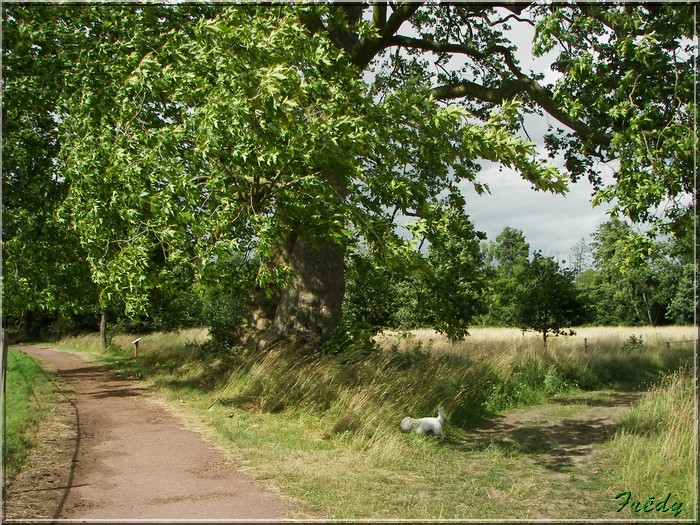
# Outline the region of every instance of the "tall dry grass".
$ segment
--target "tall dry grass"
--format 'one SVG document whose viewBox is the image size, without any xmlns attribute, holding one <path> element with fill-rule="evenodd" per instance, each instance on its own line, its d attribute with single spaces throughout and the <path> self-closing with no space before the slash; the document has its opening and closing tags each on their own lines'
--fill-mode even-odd
<svg viewBox="0 0 700 525">
<path fill-rule="evenodd" d="M 203 343 L 209 340 L 209 331 L 205 328 L 194 328 L 172 332 L 154 332 L 146 334 L 128 333 L 116 334 L 110 338 L 110 348 L 112 352 L 120 352 L 126 355 L 134 350 L 133 341 L 140 338 L 139 345 L 139 352 L 147 353 L 169 352 L 179 350 L 189 345 Z M 96 354 L 101 353 L 99 334 L 92 333 L 80 334 L 82 335 L 67 336 L 60 340 L 60 344 L 74 347 L 81 350 Z"/>
<path fill-rule="evenodd" d="M 670 374 L 654 387 L 640 403 L 620 418 L 618 430 L 608 446 L 610 481 L 611 487 L 624 491 L 631 491 L 638 499 L 652 496 L 663 499 L 668 493 L 672 493 L 672 501 L 684 502 L 687 513 L 682 517 L 689 518 L 696 503 L 697 482 L 698 438 L 696 388 L 696 381 L 691 369 L 681 369 Z"/>
<path fill-rule="evenodd" d="M 285 411 L 300 417 L 313 413 L 320 432 L 327 436 L 349 436 L 363 445 L 394 432 L 395 423 L 406 415 L 434 415 L 440 406 L 449 414 L 451 428 L 468 428 L 488 414 L 512 407 L 535 404 L 556 393 L 656 381 L 662 374 L 692 361 L 693 343 L 666 345 L 666 341 L 690 340 L 690 331 L 684 327 L 667 329 L 581 329 L 576 336 L 555 338 L 544 349 L 538 336 L 505 329 L 475 329 L 465 341 L 451 344 L 444 338 L 421 330 L 408 336 L 383 334 L 372 340 L 360 338 L 336 339 L 324 352 L 308 353 L 292 346 L 282 346 L 270 352 L 258 354 L 219 348 L 209 340 L 205 331 L 184 331 L 178 334 L 148 334 L 140 340 L 139 358 L 133 357 L 132 334 L 113 337 L 113 344 L 122 365 L 137 377 L 151 377 L 158 385 L 206 392 L 222 404 L 274 413 Z M 95 349 L 97 336 L 67 339 L 63 342 Z"/>
<path fill-rule="evenodd" d="M 149 334 L 140 341 L 140 357 L 127 363 L 134 375 L 154 378 L 164 386 L 176 384 L 193 389 L 205 390 L 225 404 L 273 412 L 315 413 L 327 435 L 347 434 L 366 443 L 406 415 L 432 415 L 441 407 L 447 411 L 453 426 L 464 429 L 489 413 L 512 407 L 539 403 L 548 396 L 576 389 L 595 389 L 616 384 L 650 381 L 688 361 L 692 355 L 692 344 L 667 346 L 665 341 L 690 339 L 690 330 L 675 327 L 670 329 L 581 329 L 576 336 L 553 338 L 545 349 L 536 335 L 503 329 L 475 329 L 465 341 L 452 344 L 442 337 L 421 330 L 408 336 L 383 334 L 375 338 L 378 344 L 366 339 L 337 339 L 326 353 L 301 353 L 298 348 L 284 346 L 263 354 L 224 350 L 207 343 L 207 332 L 190 330 L 177 334 Z M 131 356 L 134 334 L 114 337 L 113 344 L 123 358 Z M 72 342 L 94 347 L 88 338 Z"/>
<path fill-rule="evenodd" d="M 383 331 L 375 337 L 375 341 L 383 348 L 397 347 L 400 351 L 412 348 L 418 345 L 435 353 L 447 352 L 451 353 L 489 356 L 499 352 L 534 350 L 540 350 L 543 346 L 541 333 L 525 332 L 515 328 L 487 328 L 477 327 L 469 329 L 469 335 L 462 341 L 453 341 L 433 330 L 413 330 L 405 332 Z M 641 327 L 573 327 L 574 335 L 548 337 L 548 347 L 553 350 L 576 350 L 607 351 L 622 348 L 632 336 L 641 340 L 645 348 L 661 348 L 670 343 L 672 350 L 680 345 L 692 345 L 698 338 L 697 326 L 669 326 L 659 327 L 643 326 Z"/>
</svg>

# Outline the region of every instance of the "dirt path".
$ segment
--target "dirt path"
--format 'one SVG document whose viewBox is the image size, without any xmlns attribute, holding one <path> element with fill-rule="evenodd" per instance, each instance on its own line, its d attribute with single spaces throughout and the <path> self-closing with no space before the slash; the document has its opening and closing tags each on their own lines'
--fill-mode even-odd
<svg viewBox="0 0 700 525">
<path fill-rule="evenodd" d="M 183 427 L 182 422 L 156 402 L 154 394 L 142 384 L 114 376 L 107 369 L 76 354 L 42 347 L 23 346 L 21 350 L 44 361 L 57 371 L 67 391 L 37 438 L 40 444 L 33 452 L 33 467 L 23 472 L 13 483 L 6 502 L 6 519 L 58 518 L 75 520 L 100 519 L 120 521 L 130 519 L 155 519 L 278 520 L 284 518 L 290 504 L 237 469 L 220 450 L 205 442 L 198 434 Z"/>
<path fill-rule="evenodd" d="M 573 397 L 554 398 L 542 405 L 516 410 L 495 417 L 463 437 L 467 448 L 474 449 L 495 446 L 529 455 L 550 472 L 561 473 L 581 469 L 590 457 L 596 445 L 608 440 L 615 431 L 617 418 L 641 398 L 643 392 L 594 391 L 581 393 Z"/>
<path fill-rule="evenodd" d="M 609 440 L 616 431 L 618 418 L 643 396 L 644 392 L 593 391 L 551 399 L 542 405 L 515 410 L 496 416 L 462 437 L 458 446 L 474 455 L 476 463 L 480 451 L 496 449 L 519 458 L 518 464 L 511 467 L 507 474 L 510 479 L 537 479 L 536 486 L 542 488 L 553 484 L 558 490 L 549 493 L 546 508 L 529 509 L 520 516 L 529 519 L 555 519 L 571 515 L 572 509 L 579 519 L 598 518 L 609 509 L 602 504 L 608 505 L 615 492 L 600 500 L 599 478 L 606 467 L 601 458 L 602 445 Z M 494 497 L 499 497 L 498 491 L 494 491 Z"/>
</svg>

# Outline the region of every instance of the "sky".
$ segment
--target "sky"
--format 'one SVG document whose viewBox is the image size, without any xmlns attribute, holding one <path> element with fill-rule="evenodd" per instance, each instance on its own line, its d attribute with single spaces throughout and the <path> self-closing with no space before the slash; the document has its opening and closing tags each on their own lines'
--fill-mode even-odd
<svg viewBox="0 0 700 525">
<path fill-rule="evenodd" d="M 593 208 L 591 204 L 592 186 L 585 179 L 569 185 L 570 191 L 565 195 L 557 195 L 533 190 L 530 183 L 523 180 L 517 172 L 497 165 L 482 163 L 483 167 L 478 180 L 489 185 L 491 194 L 477 195 L 470 185 L 465 185 L 464 192 L 467 197 L 467 210 L 478 231 L 485 232 L 489 240 L 493 240 L 507 226 L 522 230 L 531 250 L 541 250 L 544 255 L 566 260 L 572 246 L 584 238 L 589 242 L 597 227 L 608 219 L 605 207 Z M 531 52 L 534 29 L 527 24 L 513 21 L 511 38 L 518 48 L 518 56 L 521 68 L 526 72 L 530 70 L 546 74 L 543 83 L 555 81 L 557 73 L 552 71 L 549 65 L 557 53 L 556 49 L 541 58 L 533 58 Z M 562 128 L 566 127 L 551 117 L 527 116 L 525 122 L 530 138 L 538 145 L 542 158 L 546 158 L 543 137 L 550 123 Z M 610 180 L 613 171 L 610 167 L 600 165 L 604 180 Z M 551 164 L 558 165 L 556 159 Z"/>
<path fill-rule="evenodd" d="M 467 210 L 477 230 L 484 232 L 491 242 L 507 226 L 521 230 L 530 246 L 531 251 L 540 250 L 545 255 L 567 260 L 572 246 L 584 238 L 587 243 L 591 241 L 590 236 L 598 226 L 607 220 L 606 209 L 602 207 L 592 208 L 590 201 L 593 188 L 585 179 L 570 185 L 570 192 L 564 195 L 557 195 L 533 190 L 530 183 L 522 179 L 518 173 L 505 168 L 500 172 L 498 166 L 489 166 L 481 172 L 478 180 L 490 185 L 491 193 L 479 195 L 468 185 L 464 185 L 464 193 L 467 197 Z"/>
</svg>

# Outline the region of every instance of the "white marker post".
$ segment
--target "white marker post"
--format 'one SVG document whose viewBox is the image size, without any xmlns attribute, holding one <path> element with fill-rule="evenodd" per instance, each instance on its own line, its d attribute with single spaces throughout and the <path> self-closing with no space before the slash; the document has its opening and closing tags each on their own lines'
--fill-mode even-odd
<svg viewBox="0 0 700 525">
<path fill-rule="evenodd" d="M 138 350 L 139 342 L 140 342 L 142 338 L 138 338 L 133 341 L 130 343 L 134 345 L 134 356 L 137 357 L 138 355 Z"/>
</svg>

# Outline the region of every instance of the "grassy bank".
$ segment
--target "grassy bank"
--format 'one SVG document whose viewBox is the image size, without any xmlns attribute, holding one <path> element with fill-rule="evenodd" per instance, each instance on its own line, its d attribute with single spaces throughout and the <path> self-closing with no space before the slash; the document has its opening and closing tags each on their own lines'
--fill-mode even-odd
<svg viewBox="0 0 700 525">
<path fill-rule="evenodd" d="M 328 435 L 347 434 L 364 445 L 386 431 L 393 432 L 393 425 L 386 425 L 408 414 L 434 414 L 440 406 L 449 414 L 452 428 L 466 429 L 482 418 L 505 409 L 536 404 L 553 395 L 572 391 L 608 388 L 637 388 L 656 381 L 664 374 L 692 362 L 693 343 L 667 345 L 666 340 L 688 338 L 685 328 L 653 337 L 648 333 L 624 337 L 614 329 L 608 329 L 608 335 L 589 336 L 585 348 L 576 344 L 569 338 L 558 338 L 545 349 L 538 338 L 507 337 L 499 330 L 478 336 L 470 349 L 460 342 L 449 351 L 444 341 L 424 343 L 422 336 L 385 338 L 378 345 L 363 339 L 343 338 L 329 342 L 325 353 L 303 354 L 298 349 L 282 347 L 261 355 L 219 349 L 209 342 L 202 331 L 191 330 L 178 334 L 148 334 L 141 341 L 137 358 L 130 343 L 138 334 L 115 337 L 112 358 L 136 377 L 152 379 L 158 386 L 202 392 L 226 406 L 245 407 L 271 413 L 286 411 L 298 414 L 315 413 L 319 426 Z M 94 352 L 98 348 L 95 335 L 63 340 L 67 344 Z"/>
<path fill-rule="evenodd" d="M 643 515 L 647 517 L 664 518 L 670 517 L 670 508 L 674 502 L 683 502 L 684 510 L 677 517 L 692 518 L 692 509 L 696 502 L 697 434 L 697 423 L 695 411 L 695 387 L 692 370 L 682 369 L 666 376 L 662 382 L 654 387 L 638 405 L 621 417 L 619 429 L 607 447 L 607 460 L 611 466 L 609 478 L 610 487 L 615 488 L 613 496 L 625 491 L 631 492 L 630 503 L 619 511 L 627 518 Z M 632 502 L 641 500 L 641 506 L 653 496 L 658 504 L 670 493 L 668 511 L 652 512 L 637 511 L 632 508 Z M 621 505 L 628 497 L 624 496 L 617 499 Z"/>
<path fill-rule="evenodd" d="M 14 476 L 24 465 L 29 451 L 34 444 L 34 428 L 41 422 L 50 406 L 50 398 L 53 388 L 39 361 L 18 350 L 10 349 L 8 355 L 6 400 L 4 400 L 3 455 L 3 465 L 6 469 L 7 479 L 11 481 Z"/>
<path fill-rule="evenodd" d="M 142 338 L 139 357 L 133 357 L 132 335 L 124 336 L 106 357 L 131 376 L 149 380 L 180 408 L 213 432 L 209 433 L 260 479 L 266 480 L 301 502 L 298 516 L 320 515 L 341 518 L 394 518 L 417 519 L 460 518 L 619 518 L 610 491 L 618 486 L 580 477 L 575 470 L 553 473 L 539 448 L 512 449 L 495 446 L 474 447 L 462 436 L 480 420 L 508 408 L 539 403 L 551 396 L 564 398 L 582 390 L 640 387 L 661 382 L 663 375 L 693 361 L 693 343 L 667 346 L 668 333 L 653 345 L 650 333 L 587 341 L 586 348 L 552 344 L 545 350 L 539 345 L 516 343 L 491 341 L 492 351 L 436 350 L 436 343 L 405 345 L 406 337 L 382 342 L 383 350 L 362 339 L 335 340 L 321 353 L 303 353 L 299 349 L 279 347 L 265 355 L 221 350 L 194 331 L 169 340 L 162 334 Z M 397 424 L 404 415 L 432 415 L 441 406 L 449 415 L 446 442 L 399 433 Z M 63 341 L 67 344 L 90 347 L 96 335 Z M 670 334 L 680 340 L 686 334 Z"/>
</svg>

